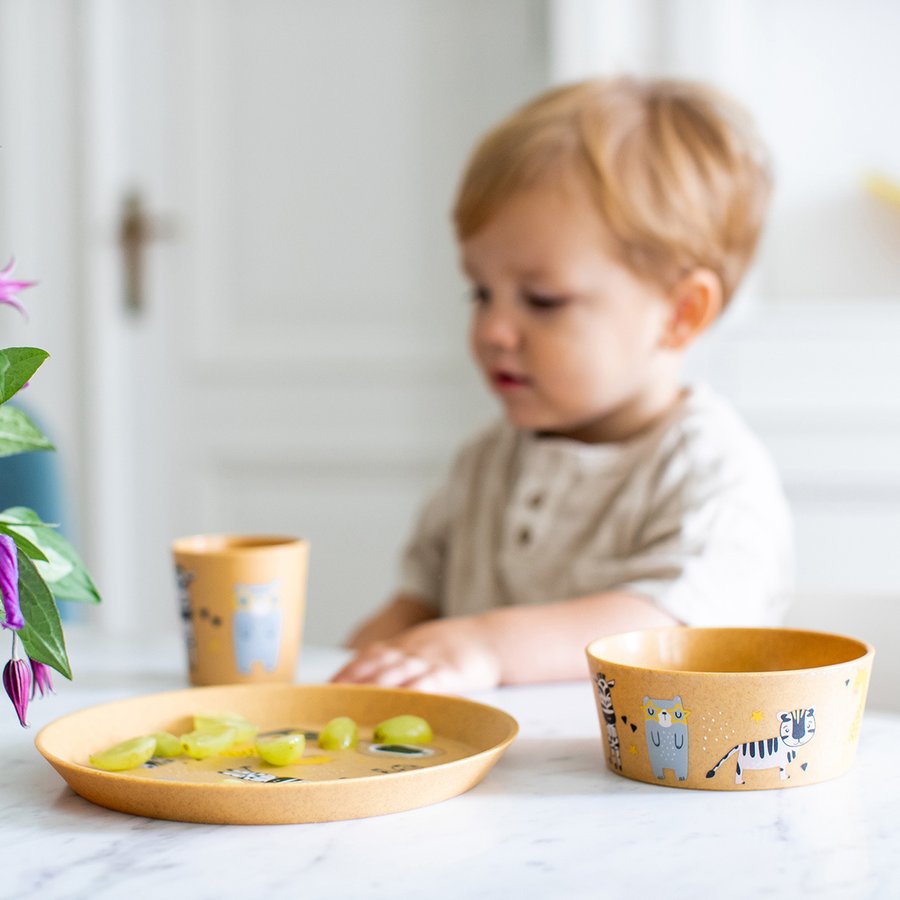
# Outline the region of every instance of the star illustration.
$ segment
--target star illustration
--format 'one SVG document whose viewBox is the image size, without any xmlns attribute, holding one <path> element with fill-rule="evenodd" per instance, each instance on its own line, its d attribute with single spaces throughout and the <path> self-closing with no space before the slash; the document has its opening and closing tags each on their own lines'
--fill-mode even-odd
<svg viewBox="0 0 900 900">
<path fill-rule="evenodd" d="M 629 747 L 629 752 L 632 754 L 637 754 L 637 748 L 635 744 L 631 744 Z"/>
<path fill-rule="evenodd" d="M 751 719 L 754 721 L 763 721 L 763 714 L 760 710 L 756 710 L 751 713 Z"/>
</svg>

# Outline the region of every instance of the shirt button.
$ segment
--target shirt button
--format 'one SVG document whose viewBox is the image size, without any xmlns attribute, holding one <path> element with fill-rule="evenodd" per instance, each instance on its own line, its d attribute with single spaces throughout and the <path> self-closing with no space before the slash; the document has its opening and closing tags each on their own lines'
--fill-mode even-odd
<svg viewBox="0 0 900 900">
<path fill-rule="evenodd" d="M 521 528 L 518 534 L 518 541 L 520 545 L 524 546 L 530 543 L 532 536 L 530 528 L 526 527 Z"/>
<path fill-rule="evenodd" d="M 544 497 L 542 493 L 534 493 L 528 500 L 528 504 L 532 509 L 536 509 L 540 507 L 543 503 Z"/>
</svg>

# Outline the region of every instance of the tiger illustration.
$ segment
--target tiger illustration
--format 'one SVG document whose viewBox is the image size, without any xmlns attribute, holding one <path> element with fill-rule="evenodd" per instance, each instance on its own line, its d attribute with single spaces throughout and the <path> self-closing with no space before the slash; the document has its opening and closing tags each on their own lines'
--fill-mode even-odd
<svg viewBox="0 0 900 900">
<path fill-rule="evenodd" d="M 737 744 L 732 748 L 707 772 L 706 777 L 711 778 L 715 776 L 719 768 L 728 758 L 737 753 L 735 784 L 744 784 L 743 772 L 748 769 L 762 770 L 779 767 L 781 781 L 790 778 L 786 767 L 798 756 L 795 749 L 807 743 L 814 737 L 816 730 L 814 707 L 779 713 L 780 727 L 779 734 L 770 738 Z"/>
</svg>

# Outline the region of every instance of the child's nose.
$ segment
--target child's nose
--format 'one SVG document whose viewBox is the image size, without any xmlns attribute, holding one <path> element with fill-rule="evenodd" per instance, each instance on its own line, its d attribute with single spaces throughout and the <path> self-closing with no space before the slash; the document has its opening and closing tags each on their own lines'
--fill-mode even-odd
<svg viewBox="0 0 900 900">
<path fill-rule="evenodd" d="M 476 339 L 485 346 L 507 349 L 517 346 L 520 340 L 520 332 L 514 316 L 499 304 L 492 303 L 478 310 L 475 326 Z"/>
</svg>

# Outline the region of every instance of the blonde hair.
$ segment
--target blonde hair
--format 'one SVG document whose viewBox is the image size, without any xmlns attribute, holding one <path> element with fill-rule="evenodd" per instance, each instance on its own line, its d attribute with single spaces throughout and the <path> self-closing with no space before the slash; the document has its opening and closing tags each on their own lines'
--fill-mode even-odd
<svg viewBox="0 0 900 900">
<path fill-rule="evenodd" d="M 635 273 L 670 289 L 683 277 L 697 268 L 709 268 L 720 278 L 725 302 L 731 297 L 752 257 L 761 229 L 772 184 L 767 154 L 746 112 L 736 103 L 708 86 L 674 80 L 621 78 L 587 81 L 555 89 L 536 98 L 488 132 L 472 153 L 459 188 L 453 216 L 458 238 L 465 239 L 478 231 L 515 192 L 541 184 L 571 180 L 588 191 L 613 241 L 612 252 Z"/>
</svg>

